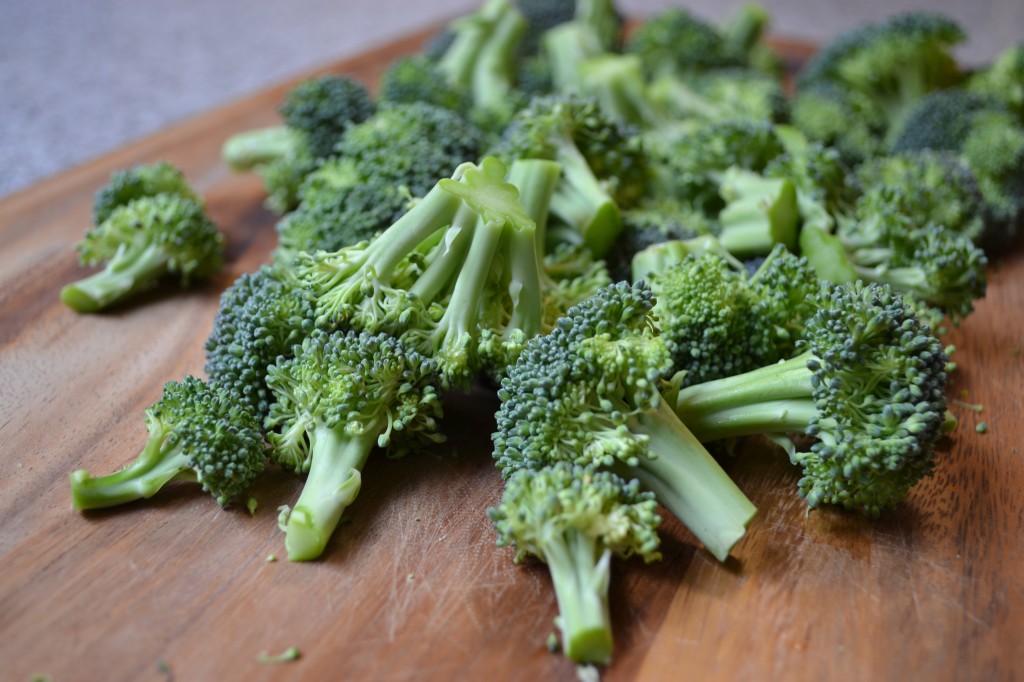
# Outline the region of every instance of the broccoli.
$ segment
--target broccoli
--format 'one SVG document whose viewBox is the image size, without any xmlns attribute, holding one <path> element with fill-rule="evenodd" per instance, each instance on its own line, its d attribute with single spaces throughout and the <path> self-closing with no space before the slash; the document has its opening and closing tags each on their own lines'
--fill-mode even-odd
<svg viewBox="0 0 1024 682">
<path fill-rule="evenodd" d="M 290 561 L 310 561 L 321 556 L 345 509 L 355 500 L 361 486 L 361 471 L 374 447 L 387 447 L 392 456 L 405 454 L 398 441 L 415 436 L 428 441 L 442 440 L 435 430 L 441 410 L 436 388 L 436 363 L 412 350 L 395 338 L 382 334 L 315 330 L 294 349 L 294 358 L 280 359 L 268 368 L 266 382 L 276 399 L 265 422 L 277 462 L 308 475 L 299 498 L 284 520 L 285 544 Z"/>
<path fill-rule="evenodd" d="M 622 212 L 623 227 L 621 233 L 605 258 L 612 278 L 616 281 L 634 281 L 632 267 L 634 256 L 651 246 L 668 241 L 687 240 L 703 235 L 715 234 L 718 230 L 717 225 L 685 204 L 670 199 L 662 201 L 648 201 L 634 208 Z"/>
<path fill-rule="evenodd" d="M 741 263 L 714 248 L 714 244 L 697 244 L 691 249 L 672 249 L 676 244 L 667 242 L 655 251 L 663 257 L 656 262 L 651 252 L 643 252 L 635 261 L 636 274 L 646 277 L 657 300 L 654 310 L 662 337 L 672 356 L 672 370 L 684 372 L 679 381 L 680 385 L 697 384 L 752 370 L 791 356 L 803 334 L 803 324 L 812 312 L 810 301 L 819 290 L 819 281 L 807 261 L 794 255 L 778 244 L 750 276 L 746 273 Z"/>
<path fill-rule="evenodd" d="M 198 483 L 223 506 L 244 491 L 265 465 L 266 449 L 257 418 L 224 387 L 188 375 L 181 382 L 169 381 L 164 385 L 162 397 L 145 411 L 149 438 L 145 447 L 134 462 L 114 474 L 93 478 L 87 471 L 79 470 L 69 475 L 73 505 L 81 510 L 109 507 L 152 497 L 167 483 L 178 480 Z"/>
<path fill-rule="evenodd" d="M 577 5 L 576 0 L 515 0 L 515 6 L 522 14 L 528 25 L 528 29 L 524 34 L 519 49 L 520 59 L 536 54 L 540 48 L 540 40 L 544 33 L 558 25 L 571 21 L 576 17 Z"/>
<path fill-rule="evenodd" d="M 714 26 L 701 20 L 682 8 L 674 7 L 665 10 L 646 20 L 630 37 L 625 44 L 625 52 L 639 56 L 648 75 L 654 77 L 668 72 L 684 77 L 714 68 L 744 66 L 743 56 L 734 49 L 735 42 Z"/>
<path fill-rule="evenodd" d="M 836 149 L 846 164 L 856 165 L 881 153 L 884 148 L 883 140 L 887 124 L 884 114 L 870 98 L 862 93 L 833 82 L 816 82 L 800 88 L 790 100 L 790 120 L 793 126 L 798 129 L 810 140 Z"/>
<path fill-rule="evenodd" d="M 622 228 L 619 205 L 629 206 L 646 192 L 646 158 L 637 138 L 604 114 L 594 100 L 573 96 L 556 95 L 534 99 L 528 107 L 518 112 L 506 131 L 496 153 L 504 159 L 549 159 L 562 165 L 563 177 L 551 201 L 552 214 L 570 229 L 548 231 L 556 240 L 585 244 L 595 256 L 603 257 Z"/>
<path fill-rule="evenodd" d="M 607 664 L 611 659 L 613 644 L 609 608 L 610 561 L 613 555 L 624 558 L 639 554 L 647 563 L 659 558 L 657 528 L 660 522 L 654 495 L 640 491 L 638 480 L 626 481 L 613 473 L 562 462 L 535 470 L 522 469 L 510 476 L 499 506 L 487 510 L 497 532 L 499 546 L 514 545 L 516 564 L 527 556 L 535 556 L 548 566 L 557 599 L 559 614 L 555 622 L 562 633 L 563 651 L 574 662 Z"/>
<path fill-rule="evenodd" d="M 933 471 L 936 441 L 940 438 L 947 410 L 945 393 L 948 359 L 941 344 L 898 293 L 883 285 L 858 283 L 838 285 L 825 283 L 813 300 L 814 311 L 804 324 L 801 352 L 790 359 L 748 372 L 682 388 L 673 398 L 674 410 L 702 442 L 762 433 L 786 444 L 792 461 L 804 469 L 797 489 L 812 509 L 822 504 L 836 504 L 876 515 L 902 501 L 916 482 Z M 799 452 L 785 434 L 802 432 L 814 440 L 808 451 Z"/>
<path fill-rule="evenodd" d="M 718 239 L 729 252 L 740 258 L 765 255 L 778 243 L 793 251 L 796 247 L 800 215 L 796 188 L 789 178 L 765 177 L 751 171 L 731 167 L 721 174 L 719 192 L 726 203 L 717 216 L 719 226 Z"/>
<path fill-rule="evenodd" d="M 811 59 L 799 75 L 798 87 L 802 88 L 817 82 L 831 82 L 867 97 L 883 115 L 887 132 L 898 128 L 903 117 L 923 97 L 930 92 L 956 85 L 963 77 L 950 50 L 966 38 L 962 28 L 948 17 L 921 11 L 912 11 L 897 15 L 877 24 L 862 25 L 835 38 Z"/>
<path fill-rule="evenodd" d="M 202 205 L 196 201 L 173 194 L 158 194 L 137 199 L 114 209 L 108 218 L 88 231 L 77 247 L 81 264 L 92 266 L 104 264 L 104 270 L 62 288 L 60 299 L 77 312 L 92 313 L 107 308 L 153 286 L 159 279 L 168 275 L 179 275 L 182 287 L 194 280 L 218 272 L 222 264 L 224 237 L 207 216 Z"/>
<path fill-rule="evenodd" d="M 743 534 L 756 509 L 673 412 L 659 390 L 660 378 L 671 368 L 671 357 L 663 341 L 654 334 L 653 299 L 649 286 L 622 282 L 602 288 L 593 297 L 571 308 L 550 333 L 532 339 L 501 383 L 497 430 L 493 435 L 494 457 L 506 480 L 518 469 L 538 469 L 559 461 L 621 469 L 620 475 L 635 477 L 656 494 L 660 502 L 681 519 L 716 558 L 723 561 Z"/>
<path fill-rule="evenodd" d="M 365 86 L 351 77 L 329 74 L 301 82 L 288 92 L 279 112 L 284 120 L 283 125 L 239 133 L 226 140 L 221 154 L 232 170 L 239 172 L 254 171 L 261 175 L 268 194 L 267 205 L 273 212 L 284 213 L 293 208 L 298 200 L 298 191 L 304 178 L 325 159 L 333 155 L 335 145 L 349 126 L 369 118 L 375 110 L 374 102 Z"/>
<path fill-rule="evenodd" d="M 109 218 L 116 208 L 127 204 L 136 199 L 163 194 L 171 194 L 200 203 L 204 201 L 191 187 L 180 170 L 166 161 L 154 164 L 145 164 L 114 172 L 108 183 L 96 193 L 93 206 L 93 224 L 99 225 Z"/>
<path fill-rule="evenodd" d="M 425 103 L 464 114 L 472 109 L 472 95 L 469 89 L 449 82 L 438 69 L 436 61 L 425 55 L 421 54 L 402 57 L 393 62 L 381 76 L 378 88 L 378 105 Z"/>
<path fill-rule="evenodd" d="M 789 105 L 780 81 L 775 77 L 747 68 L 722 68 L 701 73 L 685 80 L 670 74 L 660 76 L 652 82 L 649 97 L 660 107 L 677 120 L 694 118 L 707 120 L 736 119 L 783 121 L 788 118 Z"/>
<path fill-rule="evenodd" d="M 985 68 L 971 75 L 965 86 L 970 91 L 978 95 L 998 101 L 1017 114 L 1024 123 L 1024 41 L 1008 48 Z"/>
<path fill-rule="evenodd" d="M 315 302 L 311 293 L 297 285 L 282 266 L 263 266 L 254 273 L 245 273 L 223 292 L 211 332 L 204 345 L 206 353 L 205 370 L 209 378 L 234 394 L 236 400 L 255 414 L 261 422 L 268 415 L 272 397 L 266 385 L 267 368 L 281 357 L 290 357 L 293 346 L 314 330 Z"/>
</svg>

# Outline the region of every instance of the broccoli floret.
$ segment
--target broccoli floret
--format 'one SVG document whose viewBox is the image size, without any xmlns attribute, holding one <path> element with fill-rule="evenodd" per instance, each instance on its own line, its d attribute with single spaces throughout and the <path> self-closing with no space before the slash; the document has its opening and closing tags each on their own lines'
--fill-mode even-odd
<svg viewBox="0 0 1024 682">
<path fill-rule="evenodd" d="M 816 82 L 800 88 L 790 102 L 790 120 L 808 139 L 836 149 L 848 165 L 856 165 L 882 152 L 884 147 L 883 140 L 887 124 L 884 114 L 872 100 L 864 94 L 833 82 Z"/>
<path fill-rule="evenodd" d="M 298 286 L 282 267 L 264 266 L 255 272 L 242 274 L 222 295 L 211 332 L 204 345 L 206 356 L 205 370 L 209 379 L 231 391 L 239 402 L 255 414 L 261 422 L 268 414 L 272 398 L 266 384 L 267 368 L 279 358 L 291 356 L 292 347 L 313 331 L 315 304 L 311 292 Z"/>
<path fill-rule="evenodd" d="M 654 310 L 664 342 L 671 352 L 673 371 L 683 371 L 679 385 L 691 385 L 746 372 L 791 356 L 802 333 L 804 321 L 813 312 L 809 302 L 818 291 L 819 280 L 805 259 L 799 258 L 778 245 L 752 274 L 748 275 L 740 263 L 711 248 L 696 251 L 660 249 L 663 258 L 654 266 L 649 253 L 638 259 L 637 268 L 647 264 L 645 275 L 658 301 Z"/>
<path fill-rule="evenodd" d="M 160 194 L 134 200 L 115 209 L 107 219 L 86 232 L 83 240 L 77 246 L 80 262 L 87 266 L 105 265 L 102 271 L 64 287 L 60 294 L 61 301 L 78 312 L 91 313 L 107 308 L 155 285 L 158 280 L 168 275 L 177 275 L 183 287 L 196 278 L 205 277 L 218 271 L 222 264 L 224 237 L 207 216 L 201 203 L 173 194 Z"/>
<path fill-rule="evenodd" d="M 887 131 L 897 128 L 907 111 L 929 92 L 955 85 L 963 78 L 950 49 L 965 39 L 965 32 L 951 18 L 932 13 L 915 11 L 897 15 L 877 24 L 862 25 L 836 38 L 812 58 L 800 74 L 798 84 L 801 88 L 816 82 L 832 82 L 868 97 L 884 115 Z"/>
<path fill-rule="evenodd" d="M 660 378 L 671 368 L 671 357 L 663 341 L 654 334 L 653 298 L 647 285 L 621 282 L 601 289 L 591 298 L 570 309 L 549 334 L 533 338 L 501 383 L 497 429 L 493 436 L 495 460 L 507 479 L 520 469 L 538 469 L 559 461 L 621 469 L 628 478 L 636 477 L 691 529 L 715 557 L 724 561 L 733 545 L 742 537 L 756 509 L 672 411 L 659 390 Z"/>
<path fill-rule="evenodd" d="M 605 258 L 610 273 L 614 281 L 634 281 L 632 265 L 635 255 L 654 245 L 668 241 L 687 240 L 703 235 L 718 233 L 718 226 L 685 204 L 671 200 L 647 202 L 635 208 L 622 212 L 623 224 L 622 232 Z"/>
<path fill-rule="evenodd" d="M 361 485 L 361 472 L 374 447 L 387 448 L 392 457 L 403 454 L 400 441 L 415 437 L 429 441 L 442 440 L 435 430 L 441 410 L 436 388 L 436 364 L 388 335 L 337 331 L 332 334 L 316 329 L 297 346 L 291 359 L 282 358 L 268 369 L 267 383 L 275 398 L 266 422 L 276 461 L 308 475 L 300 496 L 283 521 L 286 548 L 290 561 L 314 560 L 322 554 L 345 509 L 355 500 Z"/>
<path fill-rule="evenodd" d="M 747 65 L 764 73 L 776 75 L 783 71 L 782 62 L 773 49 L 766 43 L 765 36 L 771 21 L 771 16 L 767 9 L 755 3 L 744 3 L 719 29 L 725 42 L 727 51 L 733 54 L 742 55 Z"/>
<path fill-rule="evenodd" d="M 528 25 L 528 29 L 523 36 L 519 52 L 521 57 L 536 54 L 540 48 L 540 40 L 545 32 L 561 24 L 572 21 L 575 17 L 577 4 L 576 0 L 515 0 L 515 5 L 522 14 Z"/>
<path fill-rule="evenodd" d="M 624 48 L 627 53 L 636 54 L 641 58 L 646 72 L 652 77 L 667 73 L 690 75 L 711 69 L 744 65 L 742 55 L 738 54 L 719 29 L 681 8 L 674 7 L 663 11 L 647 19 L 628 39 Z"/>
<path fill-rule="evenodd" d="M 972 75 L 966 84 L 967 89 L 983 97 L 994 99 L 1016 113 L 1024 122 L 1024 41 L 1008 48 L 986 67 Z"/>
<path fill-rule="evenodd" d="M 611 659 L 613 644 L 608 595 L 612 556 L 627 558 L 637 554 L 648 562 L 659 559 L 657 528 L 660 522 L 654 495 L 640 491 L 638 480 L 626 481 L 611 472 L 561 462 L 536 470 L 518 470 L 508 481 L 499 506 L 487 510 L 498 535 L 498 546 L 515 546 L 515 563 L 530 555 L 547 564 L 557 598 L 559 614 L 555 621 L 562 634 L 562 650 L 574 662 L 607 664 Z"/>
<path fill-rule="evenodd" d="M 496 153 L 506 159 L 545 159 L 557 161 L 562 167 L 563 177 L 551 201 L 552 214 L 571 229 L 547 232 L 558 240 L 585 244 L 598 258 L 605 254 L 621 230 L 620 204 L 627 207 L 646 192 L 645 157 L 638 138 L 604 114 L 594 100 L 561 95 L 534 99 L 529 106 L 518 113 L 506 131 Z"/>
<path fill-rule="evenodd" d="M 886 286 L 858 283 L 839 285 L 824 284 L 814 299 L 815 312 L 807 319 L 800 344 L 802 352 L 788 360 L 745 373 L 683 388 L 674 397 L 674 409 L 702 442 L 762 433 L 785 443 L 785 435 L 802 432 L 814 440 L 808 451 L 799 452 L 792 442 L 786 443 L 792 461 L 803 468 L 798 491 L 811 507 L 833 503 L 874 515 L 901 502 L 915 483 L 932 472 L 935 461 L 935 444 L 941 435 L 947 409 L 945 393 L 948 358 L 938 340 L 897 292 Z"/>
<path fill-rule="evenodd" d="M 776 126 L 776 132 L 787 150 L 767 163 L 763 172 L 764 177 L 785 179 L 793 183 L 796 190 L 801 225 L 829 230 L 834 226 L 834 216 L 849 209 L 855 200 L 857 192 L 856 183 L 851 180 L 852 172 L 837 149 L 807 140 L 798 130 L 785 126 Z"/>
<path fill-rule="evenodd" d="M 789 106 L 780 81 L 774 77 L 751 69 L 741 68 L 709 70 L 685 80 L 670 74 L 661 76 L 651 83 L 650 97 L 673 117 L 684 119 L 722 120 L 727 118 L 757 121 L 785 121 L 788 117 Z"/>
<path fill-rule="evenodd" d="M 223 146 L 222 157 L 235 172 L 255 171 L 261 176 L 268 193 L 267 207 L 278 213 L 286 212 L 295 206 L 303 179 L 325 159 L 333 154 L 334 147 L 349 125 L 363 121 L 374 113 L 375 105 L 365 86 L 350 77 L 330 74 L 304 81 L 289 91 L 279 111 L 284 121 L 283 125 L 239 133 L 228 139 Z"/>
<path fill-rule="evenodd" d="M 400 58 L 393 63 L 381 77 L 378 89 L 378 103 L 382 105 L 424 103 L 464 114 L 472 109 L 472 97 L 468 88 L 450 83 L 439 70 L 435 61 L 424 55 L 413 55 Z"/>
<path fill-rule="evenodd" d="M 227 390 L 219 385 L 188 376 L 180 382 L 170 381 L 164 385 L 162 397 L 146 410 L 146 423 L 149 434 L 148 442 L 135 461 L 116 473 L 95 478 L 82 469 L 69 476 L 74 507 L 84 510 L 114 506 L 141 499 L 149 499 L 170 481 L 187 481 L 199 484 L 223 506 L 247 489 L 252 480 L 264 469 L 266 450 L 257 418 Z"/>
<path fill-rule="evenodd" d="M 96 193 L 93 205 L 93 224 L 98 225 L 107 220 L 116 208 L 127 204 L 136 199 L 163 194 L 171 194 L 203 204 L 203 199 L 192 189 L 181 170 L 166 162 L 138 165 L 128 169 L 114 172 L 108 183 Z"/>
</svg>

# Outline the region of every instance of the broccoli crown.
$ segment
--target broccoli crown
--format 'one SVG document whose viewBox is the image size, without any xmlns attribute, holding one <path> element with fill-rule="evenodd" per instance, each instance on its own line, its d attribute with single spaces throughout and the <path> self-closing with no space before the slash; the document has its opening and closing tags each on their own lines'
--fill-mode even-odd
<svg viewBox="0 0 1024 682">
<path fill-rule="evenodd" d="M 463 162 L 476 162 L 481 151 L 482 133 L 476 125 L 466 120 L 458 113 L 422 102 L 395 104 L 380 109 L 374 116 L 348 130 L 337 145 L 335 152 L 341 157 L 352 162 L 363 172 L 365 165 L 379 181 L 405 186 L 413 196 L 423 196 L 434 186 L 438 178 L 448 176 Z"/>
<path fill-rule="evenodd" d="M 376 445 L 388 448 L 392 457 L 406 454 L 400 437 L 433 436 L 441 411 L 436 389 L 437 363 L 419 354 L 396 338 L 385 334 L 313 330 L 293 350 L 294 358 L 281 357 L 268 368 L 267 382 L 275 398 L 266 422 L 277 461 L 298 471 L 309 471 L 311 448 L 316 445 L 314 434 L 319 426 L 352 437 L 371 434 Z"/>
<path fill-rule="evenodd" d="M 310 154 L 315 158 L 325 158 L 331 156 L 335 144 L 348 127 L 369 118 L 374 112 L 375 106 L 373 100 L 365 86 L 351 77 L 328 74 L 304 81 L 289 91 L 279 111 L 287 126 L 304 133 Z"/>
<path fill-rule="evenodd" d="M 680 385 L 696 384 L 752 370 L 790 356 L 802 334 L 803 323 L 812 311 L 808 300 L 818 291 L 818 280 L 806 260 L 793 255 L 779 244 L 751 276 L 715 252 L 687 255 L 681 261 L 651 276 L 650 285 L 658 300 L 654 310 L 662 336 L 673 357 L 672 369 L 685 371 Z"/>
<path fill-rule="evenodd" d="M 743 65 L 742 57 L 733 50 L 716 27 L 699 19 L 685 9 L 674 7 L 663 11 L 647 20 L 633 33 L 624 46 L 625 52 L 639 55 L 647 72 L 652 75 L 668 72 L 685 74 L 716 68 Z"/>
<path fill-rule="evenodd" d="M 950 89 L 932 93 L 922 99 L 906 117 L 889 146 L 892 153 L 925 150 L 960 152 L 967 138 L 975 127 L 977 115 L 986 111 L 999 108 L 997 104 L 989 99 L 962 89 Z"/>
<path fill-rule="evenodd" d="M 180 274 L 183 283 L 187 283 L 190 278 L 210 275 L 221 268 L 224 237 L 206 215 L 202 205 L 192 200 L 171 194 L 161 194 L 154 196 L 141 198 L 115 209 L 108 219 L 87 232 L 78 246 L 81 263 L 88 265 L 129 258 L 146 250 L 159 250 L 167 272 Z"/>
<path fill-rule="evenodd" d="M 222 295 L 211 333 L 205 343 L 206 359 L 205 370 L 211 381 L 215 381 L 236 395 L 236 399 L 255 414 L 262 421 L 268 415 L 272 397 L 266 383 L 268 367 L 280 358 L 290 356 L 293 347 L 313 330 L 315 302 L 310 292 L 300 287 L 279 267 L 263 266 L 257 272 L 242 274 Z"/>
<path fill-rule="evenodd" d="M 107 184 L 96 193 L 93 206 L 93 223 L 98 225 L 107 220 L 116 208 L 123 206 L 136 199 L 163 194 L 172 194 L 202 204 L 202 199 L 190 186 L 181 171 L 166 161 L 154 164 L 135 166 L 131 168 L 114 172 Z"/>
<path fill-rule="evenodd" d="M 811 140 L 837 149 L 846 163 L 854 165 L 881 153 L 887 124 L 884 115 L 873 101 L 862 93 L 852 90 L 834 82 L 817 81 L 800 88 L 790 102 L 790 119 L 793 125 Z"/>
<path fill-rule="evenodd" d="M 136 461 L 118 472 L 107 476 L 94 478 L 84 471 L 78 471 L 71 475 L 72 498 L 77 508 L 86 509 L 111 506 L 138 499 L 149 498 L 172 480 L 196 481 L 223 506 L 244 491 L 265 465 L 266 449 L 256 417 L 224 387 L 189 376 L 180 382 L 170 381 L 165 384 L 162 397 L 146 410 L 146 422 L 150 436 L 147 445 Z"/>
<path fill-rule="evenodd" d="M 449 82 L 438 69 L 436 62 L 425 55 L 420 54 L 399 58 L 387 69 L 381 77 L 378 90 L 378 104 L 411 104 L 420 102 L 457 112 L 468 112 L 472 107 L 471 92 L 466 88 Z"/>
</svg>

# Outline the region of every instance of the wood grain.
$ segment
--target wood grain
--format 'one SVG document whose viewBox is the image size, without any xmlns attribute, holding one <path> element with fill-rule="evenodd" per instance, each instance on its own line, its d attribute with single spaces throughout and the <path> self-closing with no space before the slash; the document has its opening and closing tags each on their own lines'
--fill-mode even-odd
<svg viewBox="0 0 1024 682">
<path fill-rule="evenodd" d="M 446 424 L 451 442 L 411 459 L 370 461 L 360 497 L 320 563 L 266 562 L 269 554 L 284 555 L 275 508 L 295 499 L 302 482 L 290 475 L 264 476 L 255 489 L 259 510 L 221 509 L 206 495 L 185 485 L 117 510 L 82 514 L 70 508 L 66 475 L 77 468 L 110 472 L 132 459 L 145 440 L 142 410 L 159 396 L 163 382 L 203 370 L 203 348 L 223 287 L 267 258 L 275 239 L 257 179 L 231 175 L 218 158 L 222 140 L 238 131 L 273 122 L 286 83 L 133 144 L 0 202 L 0 515 L 0 679 L 25 680 L 45 672 L 57 682 L 139 680 L 479 680 L 575 679 L 574 666 L 543 648 L 556 609 L 546 572 L 539 566 L 513 566 L 509 550 L 497 548 L 483 510 L 499 498 L 501 483 L 489 457 L 495 398 L 486 390 L 448 397 Z M 761 443 L 750 444 L 727 466 L 762 511 L 728 563 L 717 564 L 675 520 L 664 524 L 664 562 L 649 566 L 633 562 L 616 565 L 612 593 L 617 650 L 607 680 L 908 680 L 1015 680 L 1024 675 L 1024 572 L 1022 559 L 1024 482 L 1021 369 L 1024 260 L 1017 251 L 996 262 L 989 295 L 950 340 L 959 348 L 951 395 L 984 404 L 982 415 L 955 407 L 963 422 L 934 477 L 919 486 L 900 509 L 876 523 L 832 510 L 807 514 L 794 493 L 796 476 L 780 453 Z M 228 262 L 223 274 L 194 291 L 161 290 L 130 306 L 98 316 L 79 316 L 58 303 L 60 287 L 83 274 L 72 248 L 89 222 L 92 195 L 114 169 L 162 159 L 178 164 L 206 198 L 213 218 L 228 233 Z M 419 48 L 423 33 L 333 67 L 372 83 L 393 57 Z M 301 661 L 269 667 L 255 662 L 260 651 L 275 652 L 299 646 Z M 988 434 L 973 431 L 983 418 Z"/>
</svg>

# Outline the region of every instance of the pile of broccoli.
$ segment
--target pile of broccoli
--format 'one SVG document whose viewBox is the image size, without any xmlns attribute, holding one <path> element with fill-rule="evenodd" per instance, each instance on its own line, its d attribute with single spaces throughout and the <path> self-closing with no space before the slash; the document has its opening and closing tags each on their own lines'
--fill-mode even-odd
<svg viewBox="0 0 1024 682">
<path fill-rule="evenodd" d="M 795 492 L 811 510 L 826 504 L 875 518 L 900 504 L 938 466 L 942 441 L 955 427 L 946 396 L 950 357 L 940 338 L 947 323 L 962 324 L 986 291 L 989 258 L 1012 244 L 1024 220 L 1024 52 L 1019 44 L 984 68 L 969 70 L 951 52 L 966 37 L 955 21 L 914 11 L 838 36 L 807 63 L 787 90 L 782 64 L 766 44 L 767 12 L 752 5 L 718 26 L 676 7 L 656 15 L 625 37 L 623 16 L 609 0 L 487 0 L 479 10 L 456 20 L 420 53 L 399 59 L 382 75 L 376 94 L 350 76 L 330 74 L 307 80 L 286 94 L 278 127 L 238 133 L 223 144 L 223 159 L 232 170 L 259 174 L 276 221 L 277 247 L 257 271 L 242 274 L 224 290 L 205 347 L 205 377 L 167 382 L 163 397 L 145 412 L 150 438 L 135 461 L 109 476 L 70 475 L 74 507 L 88 510 L 150 497 L 173 480 L 194 481 L 226 506 L 266 470 L 305 477 L 302 492 L 278 518 L 289 560 L 310 561 L 329 553 L 371 458 L 435 450 L 445 437 L 444 395 L 483 383 L 500 398 L 492 442 L 505 493 L 488 513 L 501 545 L 546 564 L 551 577 L 563 652 L 578 664 L 607 664 L 613 651 L 609 585 L 616 561 L 634 556 L 657 560 L 661 515 L 675 514 L 714 558 L 725 562 L 757 519 L 757 509 L 720 461 L 739 439 L 756 436 L 781 446 L 797 469 Z M 179 170 L 161 163 L 118 172 L 96 196 L 93 227 L 79 246 L 82 262 L 107 268 L 62 290 L 61 300 L 82 313 L 103 309 L 173 273 L 185 283 L 219 269 L 225 242 Z"/>
</svg>

